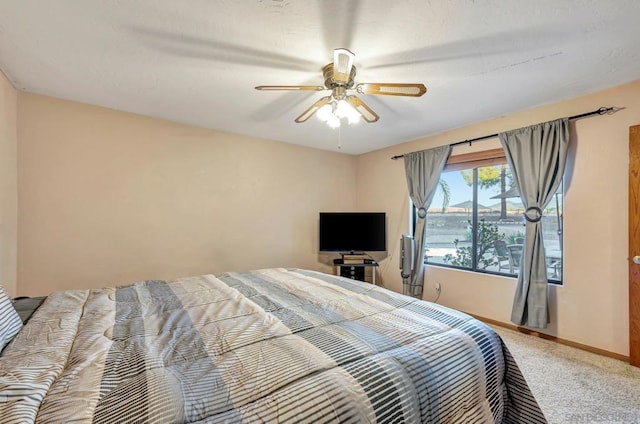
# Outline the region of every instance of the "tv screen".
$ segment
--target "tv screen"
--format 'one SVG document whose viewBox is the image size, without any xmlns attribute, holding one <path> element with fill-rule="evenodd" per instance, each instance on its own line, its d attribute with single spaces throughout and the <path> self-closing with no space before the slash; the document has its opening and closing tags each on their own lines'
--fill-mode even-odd
<svg viewBox="0 0 640 424">
<path fill-rule="evenodd" d="M 348 252 L 371 251 L 386 251 L 386 217 L 384 212 L 319 212 L 319 250 L 325 252 Z"/>
</svg>

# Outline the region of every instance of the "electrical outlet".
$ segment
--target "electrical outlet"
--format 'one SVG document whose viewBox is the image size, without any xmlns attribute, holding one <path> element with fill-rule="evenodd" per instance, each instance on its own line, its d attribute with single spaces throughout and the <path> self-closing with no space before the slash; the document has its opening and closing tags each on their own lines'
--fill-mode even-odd
<svg viewBox="0 0 640 424">
<path fill-rule="evenodd" d="M 440 283 L 436 283 L 435 285 L 435 289 L 438 293 L 439 292 L 441 291 L 441 287 Z"/>
</svg>

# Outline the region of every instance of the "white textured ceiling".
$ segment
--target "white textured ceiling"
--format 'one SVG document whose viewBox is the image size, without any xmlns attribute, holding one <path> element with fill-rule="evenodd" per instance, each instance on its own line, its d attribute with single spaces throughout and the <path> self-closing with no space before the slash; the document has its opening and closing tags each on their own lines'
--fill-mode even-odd
<svg viewBox="0 0 640 424">
<path fill-rule="evenodd" d="M 375 150 L 513 112 L 570 98 L 640 78 L 640 0 L 353 0 L 0 0 L 0 67 L 17 89 L 236 133 L 337 151 L 356 154 Z M 303 125 L 294 123 L 295 118 L 326 92 L 267 92 L 253 90 L 256 85 L 323 85 L 321 68 L 332 60 L 332 49 L 345 46 L 356 54 L 357 82 L 399 82 L 424 83 L 429 91 L 421 98 L 359 95 L 381 118 L 376 124 L 343 125 L 339 133 L 313 117 Z"/>
</svg>

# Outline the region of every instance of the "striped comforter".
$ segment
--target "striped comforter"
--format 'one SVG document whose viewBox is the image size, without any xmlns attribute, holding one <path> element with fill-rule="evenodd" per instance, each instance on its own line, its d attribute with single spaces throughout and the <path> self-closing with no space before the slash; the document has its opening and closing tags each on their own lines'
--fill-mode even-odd
<svg viewBox="0 0 640 424">
<path fill-rule="evenodd" d="M 211 423 L 281 423 L 290 422 L 315 423 L 486 423 L 493 422 L 530 423 L 546 422 L 513 360 L 497 335 L 484 324 L 462 313 L 438 305 L 410 298 L 369 284 L 306 270 L 277 268 L 250 272 L 200 276 L 170 281 L 146 281 L 127 286 L 86 291 L 68 291 L 51 294 L 0 357 L 0 422 L 5 423 L 161 423 L 184 422 Z"/>
</svg>

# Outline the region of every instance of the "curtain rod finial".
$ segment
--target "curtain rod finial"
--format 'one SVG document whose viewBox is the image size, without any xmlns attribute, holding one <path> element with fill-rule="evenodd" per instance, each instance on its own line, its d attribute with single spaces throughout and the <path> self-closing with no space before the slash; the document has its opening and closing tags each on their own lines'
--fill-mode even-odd
<svg viewBox="0 0 640 424">
<path fill-rule="evenodd" d="M 617 107 L 613 106 L 611 107 L 600 107 L 597 112 L 600 115 L 608 114 L 609 115 L 613 114 L 623 109 L 625 109 L 625 107 Z"/>
<path fill-rule="evenodd" d="M 625 107 L 617 107 L 614 106 L 610 107 L 605 109 L 607 109 L 605 113 L 609 114 L 613 114 L 621 110 L 625 109 Z"/>
</svg>

